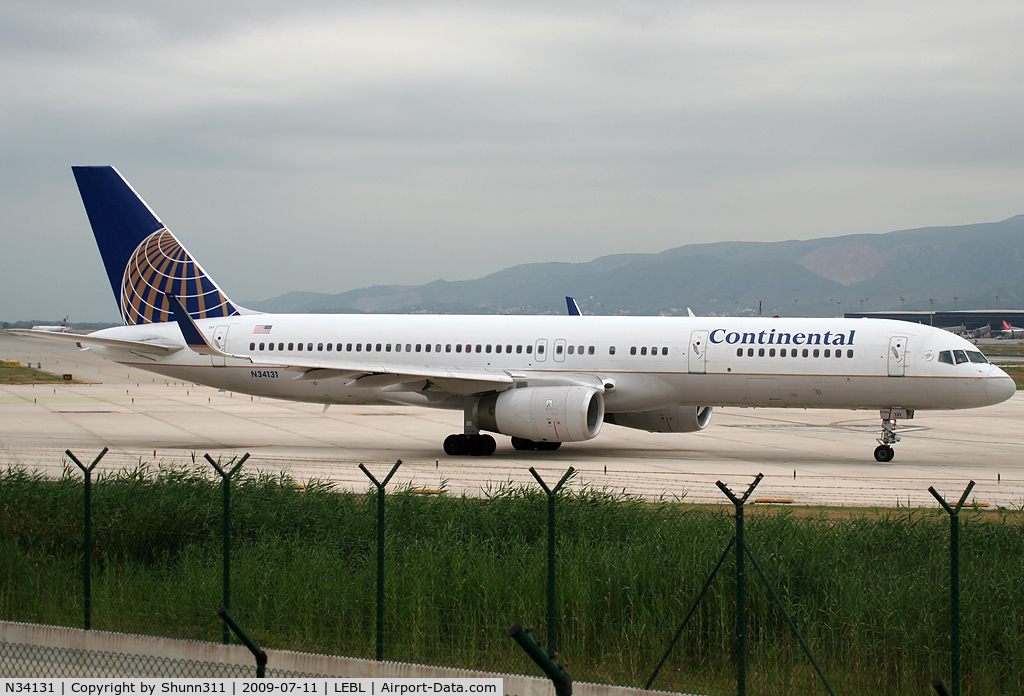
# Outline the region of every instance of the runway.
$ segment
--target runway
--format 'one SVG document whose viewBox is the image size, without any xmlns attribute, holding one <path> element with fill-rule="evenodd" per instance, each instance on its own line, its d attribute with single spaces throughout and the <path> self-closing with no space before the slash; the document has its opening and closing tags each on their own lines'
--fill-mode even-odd
<svg viewBox="0 0 1024 696">
<path fill-rule="evenodd" d="M 207 454 L 224 459 L 250 452 L 246 471 L 287 472 L 302 484 L 314 478 L 361 491 L 370 485 L 357 464 L 364 463 L 380 479 L 399 458 L 403 463 L 389 485 L 478 496 L 505 484 L 535 486 L 530 467 L 552 484 L 571 466 L 579 472 L 569 485 L 621 491 L 646 498 L 722 503 L 726 499 L 714 484 L 718 479 L 741 493 L 759 472 L 765 477 L 750 499 L 791 499 L 796 505 L 938 507 L 927 488 L 933 486 L 948 499 L 958 499 L 970 479 L 977 482 L 970 500 L 1011 509 L 1024 507 L 1024 396 L 1020 392 L 1002 405 L 969 411 L 922 412 L 903 429 L 894 462 L 879 465 L 871 456 L 879 428 L 878 411 L 755 409 L 716 409 L 710 427 L 696 434 L 654 434 L 607 425 L 594 441 L 566 444 L 556 452 L 520 452 L 512 449 L 506 436 L 496 436 L 499 446 L 493 457 L 446 457 L 440 445 L 447 434 L 460 431 L 461 413 L 404 407 L 332 407 L 323 415 L 321 406 L 248 397 L 125 369 L 85 352 L 43 340 L 0 334 L 0 359 L 18 361 L 58 374 L 70 373 L 82 384 L 0 385 L 0 466 L 21 466 L 57 477 L 66 463 L 65 449 L 71 449 L 81 461 L 91 461 L 104 446 L 111 449 L 97 468 L 102 471 L 136 468 L 139 464 L 190 465 Z"/>
</svg>

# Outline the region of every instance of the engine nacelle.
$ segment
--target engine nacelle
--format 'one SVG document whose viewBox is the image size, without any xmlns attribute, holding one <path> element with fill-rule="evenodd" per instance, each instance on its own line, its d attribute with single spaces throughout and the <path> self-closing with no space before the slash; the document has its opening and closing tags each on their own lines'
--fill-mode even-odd
<svg viewBox="0 0 1024 696">
<path fill-rule="evenodd" d="M 650 432 L 666 432 L 675 433 L 694 432 L 702 430 L 709 424 L 712 413 L 712 407 L 699 407 L 678 406 L 648 411 L 629 413 L 606 413 L 604 417 L 605 422 L 625 427 L 643 430 Z"/>
<path fill-rule="evenodd" d="M 576 386 L 567 387 L 554 386 L 517 388 L 481 398 L 477 403 L 474 414 L 474 423 L 478 428 L 537 442 L 571 442 L 589 440 L 597 436 L 600 431 L 605 417 L 603 395 L 597 388 Z"/>
</svg>

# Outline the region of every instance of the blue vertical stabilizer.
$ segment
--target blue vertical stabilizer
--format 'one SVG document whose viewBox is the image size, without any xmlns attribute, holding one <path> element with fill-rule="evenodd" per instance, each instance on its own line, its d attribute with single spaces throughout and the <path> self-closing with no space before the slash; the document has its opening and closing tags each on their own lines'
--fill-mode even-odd
<svg viewBox="0 0 1024 696">
<path fill-rule="evenodd" d="M 125 324 L 138 324 L 173 321 L 171 310 L 165 294 L 176 295 L 194 319 L 238 315 L 239 311 L 118 172 L 111 166 L 72 167 L 89 220 Z"/>
</svg>

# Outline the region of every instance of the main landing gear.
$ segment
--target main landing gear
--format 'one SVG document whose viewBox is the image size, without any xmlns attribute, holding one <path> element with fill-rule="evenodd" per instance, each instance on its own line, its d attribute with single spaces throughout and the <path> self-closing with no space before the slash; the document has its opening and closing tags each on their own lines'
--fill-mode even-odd
<svg viewBox="0 0 1024 696">
<path fill-rule="evenodd" d="M 914 410 L 893 408 L 880 411 L 880 415 L 882 419 L 880 437 L 876 439 L 879 445 L 874 451 L 876 461 L 884 463 L 892 461 L 894 454 L 892 445 L 902 440 L 896 432 L 898 419 L 913 419 Z"/>
<path fill-rule="evenodd" d="M 476 456 L 488 456 L 494 453 L 496 446 L 496 442 L 492 436 L 484 434 L 452 434 L 445 439 L 443 445 L 445 453 L 450 456 L 461 456 L 465 455 Z"/>
</svg>

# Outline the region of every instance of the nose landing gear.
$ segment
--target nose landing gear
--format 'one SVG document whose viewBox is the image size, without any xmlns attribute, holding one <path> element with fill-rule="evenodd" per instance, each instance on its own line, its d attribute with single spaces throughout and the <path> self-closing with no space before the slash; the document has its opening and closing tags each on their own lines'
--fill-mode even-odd
<svg viewBox="0 0 1024 696">
<path fill-rule="evenodd" d="M 913 419 L 914 410 L 894 408 L 881 410 L 880 415 L 882 420 L 880 437 L 875 440 L 880 444 L 874 451 L 875 460 L 883 463 L 892 461 L 894 454 L 892 445 L 902 440 L 897 433 L 897 419 Z"/>
</svg>

